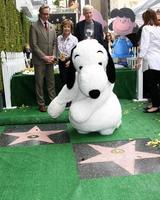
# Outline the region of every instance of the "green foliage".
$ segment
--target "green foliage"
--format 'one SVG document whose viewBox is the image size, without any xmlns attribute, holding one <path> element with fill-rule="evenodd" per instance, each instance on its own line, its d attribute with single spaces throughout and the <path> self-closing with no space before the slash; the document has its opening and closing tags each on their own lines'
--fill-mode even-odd
<svg viewBox="0 0 160 200">
<path fill-rule="evenodd" d="M 29 32 L 30 22 L 29 21 L 26 17 L 22 11 L 20 14 L 21 25 L 23 26 L 21 26 L 22 30 L 22 43 L 24 47 L 24 44 L 29 43 Z"/>
<path fill-rule="evenodd" d="M 1 51 L 16 52 L 21 52 L 25 43 L 28 43 L 29 39 L 29 29 L 30 23 L 26 16 L 22 12 L 18 12 L 13 2 L 13 0 L 6 0 L 8 1 L 1 0 L 0 3 L 0 11 L 1 9 L 0 16 L 0 53 Z M 0 64 L 0 91 L 2 91 L 3 90 L 2 77 L 1 62 Z"/>
<path fill-rule="evenodd" d="M 0 5 L 0 11 L 1 9 L 0 16 L 0 34 L 1 32 L 0 37 L 0 51 L 4 49 L 5 49 L 6 41 L 6 12 L 4 3 L 1 2 Z"/>
<path fill-rule="evenodd" d="M 26 16 L 25 16 L 23 12 L 18 12 L 16 9 L 15 5 L 13 4 L 13 0 L 6 0 L 8 1 L 1 0 L 0 3 L 0 11 L 1 9 L 0 16 L 0 51 L 4 50 L 5 51 L 22 51 L 22 48 L 26 42 L 27 44 L 29 40 L 29 29 L 30 23 Z M 6 5 L 5 3 L 6 1 Z"/>
<path fill-rule="evenodd" d="M 53 4 L 57 6 L 59 6 L 59 0 L 55 0 L 54 2 L 53 0 Z"/>
</svg>

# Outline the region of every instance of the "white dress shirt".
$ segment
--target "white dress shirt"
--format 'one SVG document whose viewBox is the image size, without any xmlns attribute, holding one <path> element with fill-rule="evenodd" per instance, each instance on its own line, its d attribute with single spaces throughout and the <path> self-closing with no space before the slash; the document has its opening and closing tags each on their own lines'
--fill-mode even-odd
<svg viewBox="0 0 160 200">
<path fill-rule="evenodd" d="M 155 26 L 147 25 L 143 27 L 142 32 L 140 46 L 140 50 L 139 57 L 142 57 L 144 60 L 145 65 L 147 62 L 148 64 L 148 68 L 150 69 L 154 69 L 160 71 L 160 26 Z"/>
<path fill-rule="evenodd" d="M 57 39 L 58 46 L 58 50 L 59 54 L 63 53 L 64 54 L 68 57 L 70 57 L 71 51 L 74 46 L 76 46 L 77 42 L 78 44 L 78 39 L 74 36 L 71 34 L 66 38 L 64 38 L 63 35 L 59 35 Z"/>
</svg>

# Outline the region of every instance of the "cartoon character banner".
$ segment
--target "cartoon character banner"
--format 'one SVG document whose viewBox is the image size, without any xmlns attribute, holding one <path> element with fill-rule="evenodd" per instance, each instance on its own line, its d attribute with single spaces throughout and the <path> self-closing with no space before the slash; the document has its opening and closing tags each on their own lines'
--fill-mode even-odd
<svg viewBox="0 0 160 200">
<path fill-rule="evenodd" d="M 109 28 L 112 32 L 113 30 L 116 37 L 116 38 L 112 45 L 113 50 L 112 55 L 113 58 L 119 58 L 119 59 L 118 63 L 123 65 L 127 66 L 127 63 L 126 58 L 129 57 L 133 56 L 133 54 L 132 49 L 133 45 L 128 36 L 138 31 L 138 27 L 136 23 L 135 22 L 135 15 L 133 11 L 129 8 L 123 8 L 119 9 L 116 9 L 112 10 L 111 15 L 112 21 L 110 25 L 109 23 Z"/>
</svg>

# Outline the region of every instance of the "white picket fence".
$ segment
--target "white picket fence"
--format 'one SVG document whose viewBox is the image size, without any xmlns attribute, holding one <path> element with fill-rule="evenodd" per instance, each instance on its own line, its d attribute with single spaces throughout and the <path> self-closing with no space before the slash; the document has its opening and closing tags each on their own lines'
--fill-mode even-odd
<svg viewBox="0 0 160 200">
<path fill-rule="evenodd" d="M 137 95 L 135 101 L 145 101 L 147 100 L 143 98 L 143 66 L 142 68 L 143 64 L 143 61 L 141 61 L 141 66 L 139 70 L 137 72 L 137 89 L 136 87 L 137 91 Z M 131 58 L 127 58 L 127 61 L 128 65 L 133 69 L 131 70 L 135 70 L 135 67 L 137 58 L 135 57 L 129 57 Z"/>
<path fill-rule="evenodd" d="M 11 79 L 14 74 L 23 70 L 26 68 L 25 62 L 25 58 L 23 52 L 5 52 L 3 51 L 1 52 L 2 68 L 3 81 L 4 87 L 4 92 L 5 96 L 6 108 L 10 108 L 12 107 L 11 100 L 11 90 L 10 83 Z"/>
</svg>

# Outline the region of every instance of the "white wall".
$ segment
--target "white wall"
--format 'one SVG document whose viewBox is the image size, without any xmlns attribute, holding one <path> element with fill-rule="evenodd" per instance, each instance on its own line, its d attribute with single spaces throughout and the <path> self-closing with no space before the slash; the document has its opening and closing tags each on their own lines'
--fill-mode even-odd
<svg viewBox="0 0 160 200">
<path fill-rule="evenodd" d="M 24 7 L 28 8 L 28 9 L 32 15 L 33 10 L 33 6 L 31 0 L 16 0 L 16 4 L 17 10 L 21 11 L 21 8 Z"/>
</svg>

